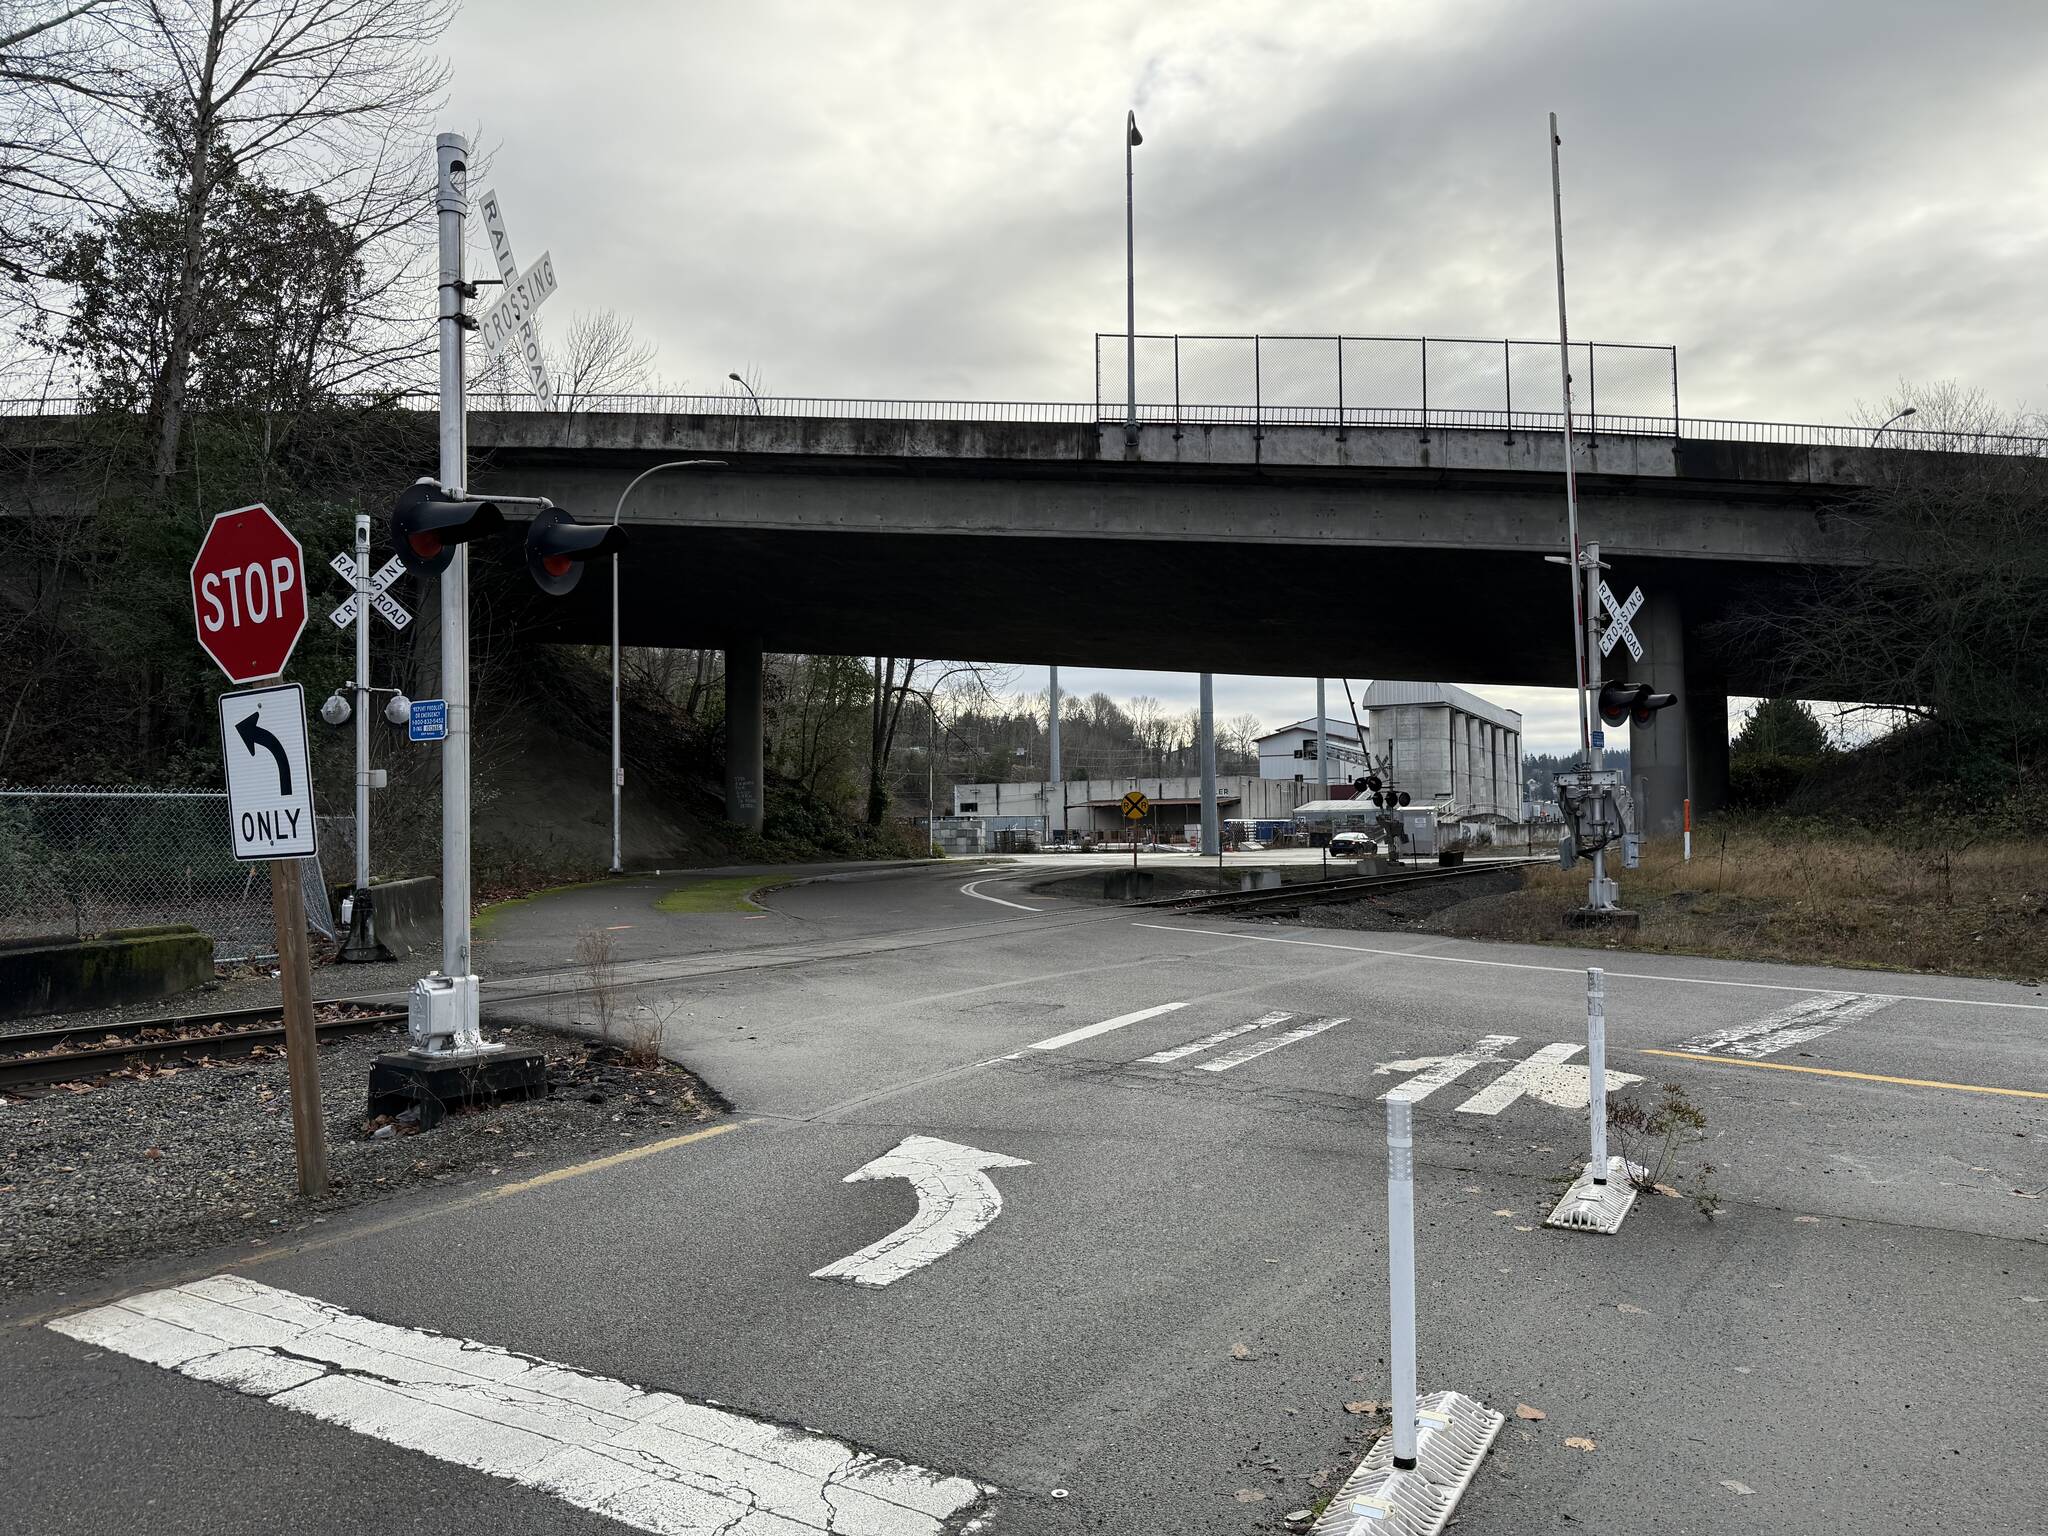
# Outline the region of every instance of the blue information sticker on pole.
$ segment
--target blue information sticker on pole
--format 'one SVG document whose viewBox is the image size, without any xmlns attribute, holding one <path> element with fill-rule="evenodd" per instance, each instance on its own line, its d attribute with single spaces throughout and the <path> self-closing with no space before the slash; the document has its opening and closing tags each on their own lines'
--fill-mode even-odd
<svg viewBox="0 0 2048 1536">
<path fill-rule="evenodd" d="M 1596 727 L 1591 734 L 1591 744 L 1594 750 L 1604 750 L 1604 731 Z M 415 712 L 419 709 L 420 705 L 414 704 Z M 423 739 L 416 735 L 414 739 Z"/>
<path fill-rule="evenodd" d="M 408 723 L 409 740 L 416 742 L 445 740 L 447 736 L 447 706 L 444 699 L 426 699 L 411 701 Z"/>
</svg>

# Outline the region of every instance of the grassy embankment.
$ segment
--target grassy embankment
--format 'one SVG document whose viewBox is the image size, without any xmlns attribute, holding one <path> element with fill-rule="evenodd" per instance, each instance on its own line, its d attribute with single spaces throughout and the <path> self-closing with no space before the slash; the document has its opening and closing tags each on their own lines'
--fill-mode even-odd
<svg viewBox="0 0 2048 1536">
<path fill-rule="evenodd" d="M 1624 906 L 1641 912 L 1640 929 L 1612 931 L 1601 940 L 1611 947 L 1773 961 L 2034 980 L 2048 975 L 2048 839 L 1961 840 L 1953 847 L 1909 848 L 1865 832 L 1814 831 L 1791 824 L 1733 821 L 1696 832 L 1692 862 L 1684 863 L 1677 839 L 1647 846 L 1640 869 L 1617 872 Z M 1573 870 L 1531 867 L 1520 890 L 1460 903 L 1427 925 L 1436 932 L 1518 942 L 1587 943 L 1588 934 L 1563 930 L 1562 913 L 1584 901 L 1587 864 Z"/>
</svg>

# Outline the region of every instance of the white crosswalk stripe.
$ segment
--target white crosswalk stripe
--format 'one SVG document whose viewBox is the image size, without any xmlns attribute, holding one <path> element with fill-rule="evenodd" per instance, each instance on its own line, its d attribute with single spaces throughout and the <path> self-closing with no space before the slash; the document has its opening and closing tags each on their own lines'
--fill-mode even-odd
<svg viewBox="0 0 2048 1536">
<path fill-rule="evenodd" d="M 1456 1107 L 1460 1112 L 1495 1115 L 1526 1094 L 1547 1098 L 1559 1087 L 1569 1091 L 1570 1074 L 1574 1071 L 1583 1084 L 1577 1097 L 1582 1104 L 1590 1099 L 1588 1074 L 1585 1068 L 1572 1069 L 1563 1065 L 1584 1046 L 1571 1042 L 1557 1042 L 1543 1047 Z"/>
<path fill-rule="evenodd" d="M 1518 1037 L 1507 1035 L 1489 1035 L 1479 1040 L 1468 1052 L 1442 1058 L 1380 1064 L 1375 1074 L 1406 1070 L 1416 1071 L 1416 1075 L 1379 1097 L 1384 1100 L 1398 1094 L 1410 1103 L 1421 1102 L 1438 1089 L 1455 1080 L 1483 1062 L 1498 1062 L 1505 1047 L 1514 1043 Z"/>
<path fill-rule="evenodd" d="M 1833 1032 L 1844 1024 L 1869 1016 L 1889 1006 L 1894 999 L 1849 993 L 1838 993 L 1806 998 L 1749 1023 L 1705 1033 L 1682 1042 L 1677 1048 L 1688 1052 L 1760 1059 Z"/>
<path fill-rule="evenodd" d="M 720 1532 L 805 1536 L 857 1531 L 883 1536 L 940 1536 L 989 1499 L 992 1488 L 856 1448 L 838 1440 L 470 1340 L 377 1322 L 329 1304 L 232 1275 L 221 1275 L 62 1317 L 48 1326 L 99 1350 L 117 1352 L 285 1409 L 534 1489 L 638 1531 L 674 1536 Z"/>
<path fill-rule="evenodd" d="M 1152 1018 L 1188 1007 L 1187 1001 L 1177 1001 L 1136 1011 L 1075 1029 L 1031 1044 L 1025 1049 L 1041 1051 L 1056 1050 Z"/>
<path fill-rule="evenodd" d="M 1347 1017 L 1315 1019 L 1283 1034 L 1267 1037 L 1228 1054 L 1198 1065 L 1197 1070 L 1219 1073 L 1229 1070 L 1283 1047 L 1314 1036 L 1349 1021 Z"/>
<path fill-rule="evenodd" d="M 1203 1052 L 1238 1036 L 1285 1022 L 1295 1015 L 1277 1010 L 1251 1022 L 1230 1027 L 1184 1044 L 1171 1047 L 1141 1058 L 1140 1064 L 1163 1065 Z"/>
</svg>

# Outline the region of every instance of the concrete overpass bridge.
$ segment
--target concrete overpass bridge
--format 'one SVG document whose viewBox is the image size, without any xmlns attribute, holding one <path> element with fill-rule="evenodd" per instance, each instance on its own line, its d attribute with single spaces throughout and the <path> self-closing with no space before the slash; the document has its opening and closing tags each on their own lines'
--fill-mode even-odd
<svg viewBox="0 0 2048 1536">
<path fill-rule="evenodd" d="M 1565 548 L 1562 439 L 1555 417 L 1444 420 L 1146 422 L 1135 437 L 1091 407 L 1015 407 L 905 406 L 902 416 L 785 413 L 722 401 L 697 411 L 475 412 L 471 421 L 474 490 L 545 494 L 587 518 L 606 518 L 635 474 L 672 458 L 719 457 L 727 467 L 651 476 L 623 511 L 634 541 L 623 570 L 622 631 L 627 645 L 726 648 L 741 699 L 763 649 L 1262 674 L 1445 677 L 1492 685 L 1569 686 L 1574 676 L 1563 571 L 1542 559 Z M 1772 688 L 1767 660 L 1730 650 L 1714 629 L 1753 591 L 1813 566 L 1857 559 L 1855 532 L 1835 511 L 1899 449 L 1860 446 L 1868 430 L 1725 426 L 1728 436 L 1676 435 L 1668 417 L 1653 430 L 1591 432 L 1576 446 L 1583 536 L 1599 541 L 1617 587 L 1643 586 L 1645 665 L 1612 667 L 1682 699 L 1635 748 L 1656 823 L 1669 825 L 1687 788 L 1708 807 L 1726 793 L 1726 698 Z M 609 634 L 609 583 L 594 581 L 533 613 L 540 636 L 596 644 Z"/>
</svg>

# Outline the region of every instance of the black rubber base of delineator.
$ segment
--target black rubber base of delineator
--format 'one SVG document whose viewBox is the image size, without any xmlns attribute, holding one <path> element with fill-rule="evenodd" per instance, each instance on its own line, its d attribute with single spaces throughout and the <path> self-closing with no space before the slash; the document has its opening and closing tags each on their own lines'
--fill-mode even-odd
<svg viewBox="0 0 2048 1536">
<path fill-rule="evenodd" d="M 417 1105 L 422 1129 L 436 1125 L 449 1110 L 507 1099 L 544 1098 L 549 1091 L 544 1053 L 500 1051 L 442 1061 L 409 1054 L 388 1054 L 373 1058 L 368 1085 L 368 1115 L 399 1115 Z"/>
</svg>

